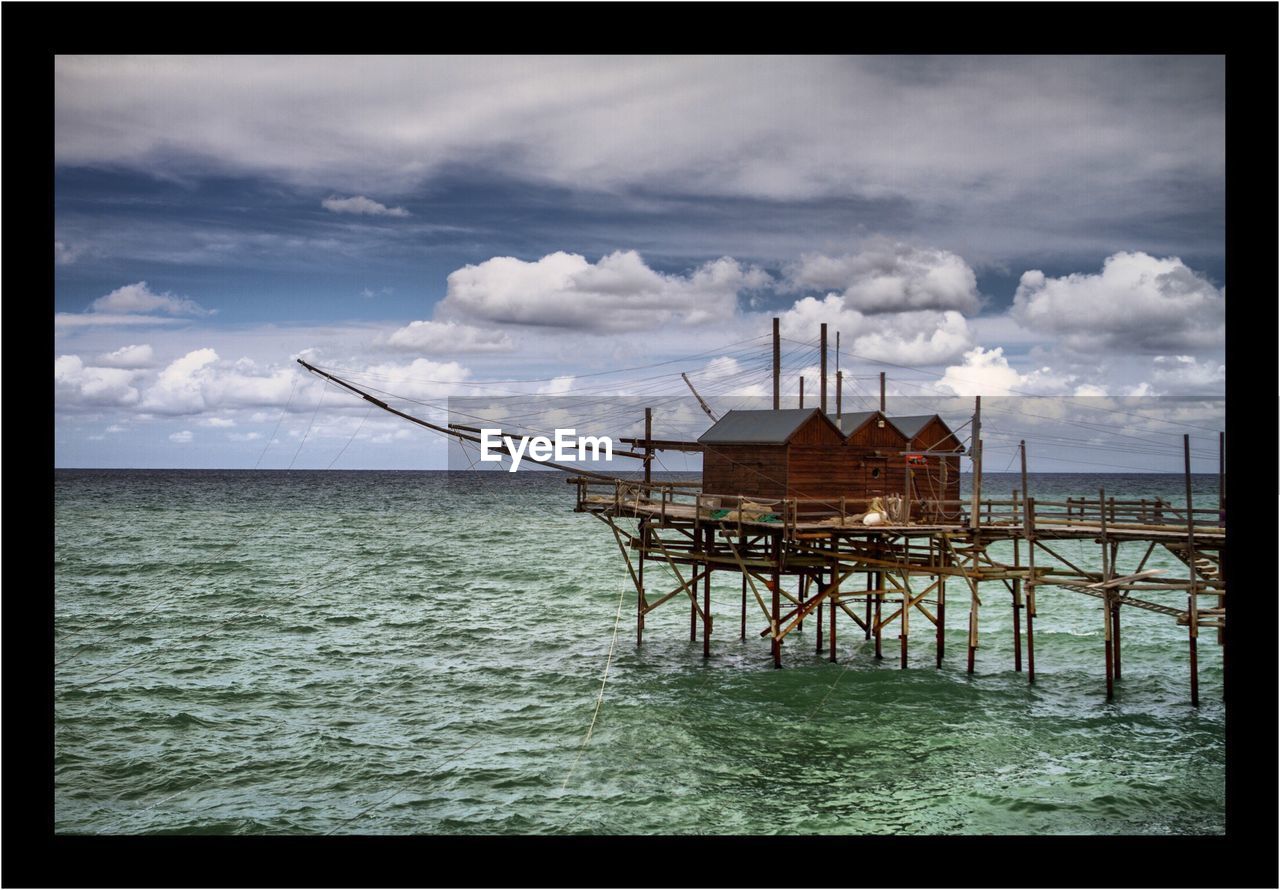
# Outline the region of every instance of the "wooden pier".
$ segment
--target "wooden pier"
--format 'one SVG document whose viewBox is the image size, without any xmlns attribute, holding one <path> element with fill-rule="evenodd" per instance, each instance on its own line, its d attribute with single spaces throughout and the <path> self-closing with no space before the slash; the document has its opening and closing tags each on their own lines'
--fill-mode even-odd
<svg viewBox="0 0 1280 890">
<path fill-rule="evenodd" d="M 742 589 L 740 640 L 750 632 L 770 641 L 774 668 L 782 668 L 782 642 L 808 619 L 817 623 L 816 647 L 835 662 L 839 623 L 875 642 L 875 658 L 884 658 L 885 640 L 896 636 L 899 664 L 905 669 L 913 617 L 933 638 L 938 668 L 943 664 L 948 592 L 967 607 L 967 671 L 973 673 L 981 608 L 1011 610 L 1013 668 L 1036 680 L 1035 624 L 1038 589 L 1049 586 L 1102 600 L 1103 668 L 1108 699 L 1123 671 L 1122 614 L 1125 608 L 1161 614 L 1187 630 L 1190 653 L 1190 699 L 1199 704 L 1196 647 L 1201 629 L 1214 628 L 1221 646 L 1226 626 L 1225 513 L 1218 509 L 1181 507 L 1161 499 L 1120 499 L 1098 494 L 1046 502 L 1027 495 L 1023 446 L 1023 488 L 1007 498 L 908 502 L 905 516 L 957 516 L 954 520 L 866 526 L 860 521 L 870 501 L 706 495 L 698 483 L 666 483 L 574 477 L 577 511 L 593 515 L 611 528 L 636 592 L 636 643 L 642 645 L 647 615 L 669 602 L 689 601 L 691 641 L 700 633 L 707 658 L 714 629 L 710 605 L 711 578 L 717 573 L 740 577 Z M 1066 557 L 1061 541 L 1087 541 L 1099 547 L 1097 568 Z M 1145 567 L 1158 550 L 1174 555 L 1187 570 L 1180 579 Z M 656 561 L 670 568 L 678 582 L 672 590 L 652 589 L 645 565 Z M 1135 571 L 1120 577 L 1116 571 L 1122 553 L 1141 552 Z M 1012 561 L 994 558 L 992 544 L 1011 544 Z M 636 439 L 639 449 L 679 445 Z"/>
<path fill-rule="evenodd" d="M 1217 508 L 1193 507 L 1188 436 L 1183 435 L 1185 502 L 1108 497 L 1105 490 L 1059 501 L 1038 500 L 1029 492 L 1025 441 L 1021 443 L 1021 487 L 1004 500 L 982 496 L 981 398 L 975 399 L 968 449 L 938 415 L 886 415 L 884 375 L 880 374 L 880 410 L 843 414 L 838 369 L 834 416 L 828 409 L 824 369 L 817 408 L 782 409 L 779 323 L 773 319 L 773 410 L 731 411 L 718 419 L 685 375 L 681 375 L 714 425 L 696 441 L 654 438 L 651 409 L 645 412 L 644 438 L 622 438 L 633 450 L 613 454 L 643 461 L 643 481 L 606 475 L 525 455 L 525 460 L 572 473 L 577 511 L 592 514 L 611 528 L 636 590 L 636 645 L 643 644 L 646 616 L 671 600 L 690 602 L 690 640 L 701 630 L 704 657 L 709 657 L 713 623 L 710 605 L 711 578 L 718 572 L 741 578 L 742 599 L 739 637 L 746 640 L 750 600 L 760 611 L 759 637 L 770 640 L 774 667 L 782 667 L 782 642 L 808 619 L 817 624 L 817 649 L 835 662 L 841 614 L 884 656 L 884 638 L 897 633 L 900 666 L 907 667 L 911 620 L 933 632 L 937 667 L 943 664 L 948 586 L 967 603 L 967 671 L 973 673 L 982 607 L 1011 610 L 1013 668 L 1034 684 L 1036 599 L 1040 588 L 1050 587 L 1101 600 L 1104 672 L 1108 699 L 1123 671 L 1122 614 L 1127 607 L 1168 617 L 1188 632 L 1191 702 L 1199 703 L 1197 647 L 1201 628 L 1214 628 L 1219 646 L 1226 634 L 1225 439 L 1219 434 L 1219 495 Z M 478 427 L 460 424 L 441 427 L 386 404 L 385 400 L 298 358 L 301 366 L 386 411 L 443 435 L 474 444 Z M 654 483 L 651 464 L 662 450 L 701 453 L 702 482 Z M 1060 542 L 1073 540 L 1098 545 L 1094 568 L 1067 559 Z M 672 590 L 650 590 L 645 566 L 656 561 L 670 568 L 678 582 Z M 1155 552 L 1168 552 L 1186 569 L 1176 578 L 1146 566 Z M 960 456 L 972 460 L 972 494 L 959 499 Z M 1121 551 L 1142 553 L 1132 573 L 1119 573 Z M 821 368 L 826 369 L 826 324 L 820 331 Z M 1011 551 L 1012 560 L 997 559 L 992 546 Z"/>
</svg>

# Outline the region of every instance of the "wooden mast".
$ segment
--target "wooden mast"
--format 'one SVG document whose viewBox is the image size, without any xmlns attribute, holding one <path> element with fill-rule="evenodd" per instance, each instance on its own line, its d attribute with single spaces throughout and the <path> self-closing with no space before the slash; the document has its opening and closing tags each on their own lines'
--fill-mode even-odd
<svg viewBox="0 0 1280 890">
<path fill-rule="evenodd" d="M 475 442 L 481 442 L 479 437 L 468 435 L 436 425 L 391 407 L 385 402 L 333 375 L 321 370 L 299 358 L 295 360 L 306 369 L 355 393 L 378 407 L 413 423 L 454 438 Z M 617 481 L 619 477 L 611 476 L 532 457 L 527 453 L 522 456 L 522 460 L 529 461 L 567 472 L 609 481 Z M 514 457 L 505 445 L 499 444 L 491 447 L 510 456 Z"/>
</svg>

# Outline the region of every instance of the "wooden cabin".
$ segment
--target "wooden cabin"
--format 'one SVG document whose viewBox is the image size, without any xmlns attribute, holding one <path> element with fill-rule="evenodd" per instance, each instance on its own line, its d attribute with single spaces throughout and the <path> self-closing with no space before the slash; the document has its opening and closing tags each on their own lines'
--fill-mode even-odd
<svg viewBox="0 0 1280 890">
<path fill-rule="evenodd" d="M 844 435 L 836 425 L 817 408 L 770 410 L 736 410 L 728 412 L 697 440 L 703 450 L 703 492 L 708 494 L 735 495 L 770 499 L 788 497 L 813 498 L 840 497 L 838 490 L 853 484 L 847 469 L 842 463 Z"/>
<path fill-rule="evenodd" d="M 921 508 L 920 500 L 959 500 L 959 454 L 963 446 L 938 415 L 891 418 L 878 411 L 845 413 L 838 422 L 815 409 L 730 411 L 697 440 L 703 451 L 703 492 L 710 495 L 739 496 L 762 499 L 795 498 L 835 502 L 847 498 L 853 511 L 860 510 L 868 499 L 906 493 L 910 469 L 914 518 L 926 521 L 959 517 L 958 509 L 950 505 L 940 512 Z"/>
</svg>

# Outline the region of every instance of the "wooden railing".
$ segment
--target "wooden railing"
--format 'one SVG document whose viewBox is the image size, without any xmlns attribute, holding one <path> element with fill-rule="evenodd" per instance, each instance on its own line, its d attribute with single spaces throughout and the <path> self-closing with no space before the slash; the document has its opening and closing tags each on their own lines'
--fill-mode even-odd
<svg viewBox="0 0 1280 890">
<path fill-rule="evenodd" d="M 626 507 L 657 508 L 659 520 L 665 522 L 669 515 L 695 519 L 695 523 L 714 518 L 742 521 L 759 521 L 766 512 L 790 536 L 797 526 L 821 524 L 853 527 L 866 512 L 873 498 L 770 498 L 747 495 L 716 495 L 700 492 L 701 482 L 645 482 L 638 480 L 601 480 L 588 477 L 571 477 L 568 482 L 577 486 L 576 509 L 583 510 L 606 505 L 620 512 Z M 1186 529 L 1187 510 L 1161 498 L 1118 498 L 1102 495 L 1098 497 L 1070 497 L 1060 501 L 1034 499 L 1034 523 L 1041 525 L 1091 526 L 1105 524 L 1110 528 L 1139 530 Z M 908 501 L 906 513 L 890 519 L 890 525 L 913 524 L 969 525 L 969 499 L 914 499 Z M 1026 500 L 1016 490 L 1009 499 L 989 498 L 978 501 L 978 527 L 1026 526 Z M 1216 508 L 1192 508 L 1193 525 L 1199 529 L 1221 530 L 1226 516 Z M 888 507 L 888 497 L 880 496 L 881 504 Z M 718 510 L 729 511 L 717 517 Z M 688 509 L 673 511 L 672 506 Z"/>
</svg>

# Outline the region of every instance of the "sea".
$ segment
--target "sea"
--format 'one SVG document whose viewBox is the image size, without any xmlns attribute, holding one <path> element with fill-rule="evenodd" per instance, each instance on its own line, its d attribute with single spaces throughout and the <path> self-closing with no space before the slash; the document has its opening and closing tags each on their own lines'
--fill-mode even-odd
<svg viewBox="0 0 1280 890">
<path fill-rule="evenodd" d="M 727 574 L 713 583 L 711 656 L 689 638 L 689 601 L 676 598 L 647 616 L 643 645 L 635 645 L 635 592 L 610 529 L 592 516 L 573 513 L 574 488 L 554 472 L 71 470 L 54 471 L 54 831 L 61 834 L 400 835 L 723 835 L 1218 835 L 1225 830 L 1225 719 L 1221 649 L 1214 630 L 1202 631 L 1199 648 L 1200 707 L 1190 706 L 1188 633 L 1167 616 L 1126 608 L 1123 615 L 1123 677 L 1106 701 L 1102 603 L 1067 589 L 1040 587 L 1035 625 L 1036 684 L 1015 670 L 1010 595 L 999 584 L 984 585 L 975 671 L 966 673 L 967 595 L 949 597 L 943 666 L 936 667 L 932 625 L 914 614 L 907 669 L 900 669 L 895 629 L 886 640 L 883 661 L 847 617 L 838 627 L 838 661 L 815 653 L 816 621 L 785 640 L 782 670 L 775 670 L 754 604 L 745 641 L 739 640 L 740 580 Z M 1028 489 L 1038 500 L 1098 495 L 1186 500 L 1182 475 L 1030 475 Z M 1096 543 L 1063 542 L 1062 556 L 1098 569 Z M 1022 484 L 1017 474 L 987 473 L 983 491 L 1004 497 Z M 1196 506 L 1217 505 L 1217 476 L 1194 476 Z M 1146 564 L 1181 579 L 1187 567 L 1159 549 Z M 647 565 L 651 592 L 678 586 L 668 569 Z M 1117 571 L 1131 570 L 1146 548 L 1126 544 Z"/>
</svg>

